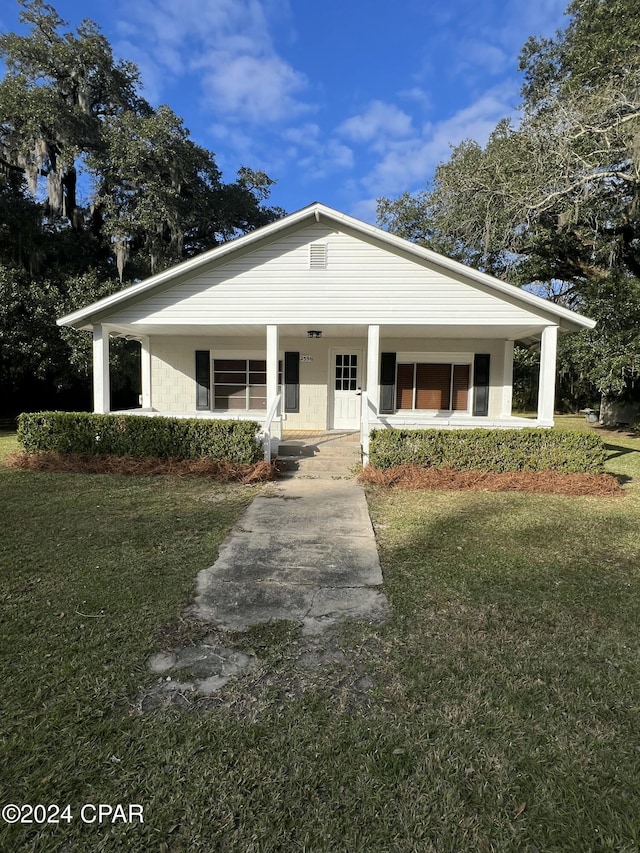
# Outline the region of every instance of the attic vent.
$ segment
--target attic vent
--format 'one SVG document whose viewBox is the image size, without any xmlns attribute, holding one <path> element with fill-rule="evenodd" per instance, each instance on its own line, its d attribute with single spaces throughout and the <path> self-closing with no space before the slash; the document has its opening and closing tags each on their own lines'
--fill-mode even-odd
<svg viewBox="0 0 640 853">
<path fill-rule="evenodd" d="M 314 244 L 310 244 L 309 265 L 310 269 L 327 269 L 327 244 L 316 243 Z"/>
</svg>

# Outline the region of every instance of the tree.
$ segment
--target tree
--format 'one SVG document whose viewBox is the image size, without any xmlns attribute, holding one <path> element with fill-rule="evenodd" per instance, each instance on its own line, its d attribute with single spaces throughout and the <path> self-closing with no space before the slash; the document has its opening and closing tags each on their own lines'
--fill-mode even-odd
<svg viewBox="0 0 640 853">
<path fill-rule="evenodd" d="M 281 210 L 263 207 L 261 202 L 267 199 L 272 181 L 264 174 L 242 167 L 234 184 L 224 184 L 212 153 L 191 141 L 182 121 L 168 106 L 162 106 L 152 113 L 140 115 L 130 111 L 105 121 L 102 128 L 103 149 L 87 157 L 88 168 L 95 178 L 94 217 L 114 251 L 121 281 L 126 262 L 130 259 L 138 276 L 156 272 L 171 264 L 274 220 L 283 214 Z"/>
<path fill-rule="evenodd" d="M 599 320 L 597 328 L 562 343 L 561 358 L 572 386 L 579 377 L 583 396 L 587 377 L 591 396 L 597 391 L 611 395 L 629 394 L 638 375 L 640 347 L 640 294 L 637 280 L 640 275 L 640 22 L 632 0 L 573 0 L 567 11 L 571 19 L 566 29 L 547 40 L 529 39 L 522 50 L 520 65 L 524 78 L 520 125 L 501 122 L 484 147 L 468 140 L 455 148 L 449 161 L 438 166 L 432 184 L 416 197 L 379 201 L 379 221 L 400 234 L 410 225 L 413 238 L 450 253 L 482 269 L 525 286 Z"/>
<path fill-rule="evenodd" d="M 1 161 L 8 170 L 20 170 L 27 178 L 30 192 L 35 197 L 40 177 L 45 178 L 48 208 L 52 215 L 63 215 L 73 227 L 80 227 L 76 194 L 76 160 L 85 153 L 99 151 L 102 147 L 102 120 L 119 115 L 127 111 L 150 112 L 151 108 L 137 94 L 138 74 L 134 64 L 114 61 L 110 45 L 92 21 L 81 22 L 76 34 L 59 32 L 65 24 L 53 7 L 39 0 L 18 0 L 22 8 L 21 21 L 32 25 L 28 36 L 11 33 L 0 36 L 0 54 L 5 60 L 8 72 L 0 85 L 0 114 L 3 118 L 0 128 Z"/>
<path fill-rule="evenodd" d="M 82 335 L 57 329 L 54 318 L 118 289 L 127 280 L 143 277 L 282 216 L 285 211 L 266 205 L 273 182 L 266 174 L 241 166 L 235 181 L 225 184 L 211 152 L 193 142 L 181 119 L 166 105 L 154 109 L 140 96 L 138 70 L 132 63 L 115 61 L 110 44 L 93 21 L 84 20 L 73 33 L 51 5 L 39 0 L 19 0 L 22 21 L 31 27 L 26 35 L 11 33 L 0 36 L 0 54 L 7 71 L 0 84 L 0 395 L 5 409 L 22 406 L 34 379 L 42 390 L 88 387 L 88 351 Z M 78 200 L 77 176 L 80 165 L 88 180 L 89 203 Z M 126 344 L 114 346 L 115 358 L 128 358 Z"/>
</svg>

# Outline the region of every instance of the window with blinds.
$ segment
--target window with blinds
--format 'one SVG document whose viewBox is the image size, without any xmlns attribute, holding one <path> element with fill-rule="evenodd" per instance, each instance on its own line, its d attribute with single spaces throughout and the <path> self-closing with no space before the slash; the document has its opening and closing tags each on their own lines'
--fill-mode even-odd
<svg viewBox="0 0 640 853">
<path fill-rule="evenodd" d="M 470 374 L 469 364 L 431 363 L 411 363 L 409 364 L 398 364 L 396 386 L 396 406 L 398 410 L 426 410 L 467 411 Z"/>
</svg>

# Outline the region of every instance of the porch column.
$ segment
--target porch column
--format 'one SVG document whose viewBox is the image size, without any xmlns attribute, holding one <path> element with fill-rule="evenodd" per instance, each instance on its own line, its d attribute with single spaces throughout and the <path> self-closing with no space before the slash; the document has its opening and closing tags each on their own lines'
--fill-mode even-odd
<svg viewBox="0 0 640 853">
<path fill-rule="evenodd" d="M 151 409 L 151 362 L 150 339 L 144 336 L 140 338 L 141 350 L 141 405 L 143 409 Z"/>
<path fill-rule="evenodd" d="M 369 455 L 370 420 L 377 419 L 379 408 L 379 382 L 380 360 L 380 325 L 369 325 L 368 330 L 367 355 L 367 379 L 366 392 L 362 397 L 361 428 L 361 442 L 364 465 L 368 463 Z"/>
<path fill-rule="evenodd" d="M 380 356 L 380 329 L 379 325 L 369 325 L 368 330 L 367 369 L 367 383 L 366 388 L 369 407 L 369 414 L 377 417 L 379 406 L 379 388 Z"/>
<path fill-rule="evenodd" d="M 556 357 L 558 326 L 548 326 L 543 329 L 541 340 L 540 365 L 538 397 L 538 408 L 537 415 L 540 426 L 553 426 L 554 418 L 554 408 L 556 373 Z"/>
<path fill-rule="evenodd" d="M 93 400 L 95 413 L 108 413 L 110 409 L 109 351 L 109 330 L 101 324 L 93 324 Z"/>
<path fill-rule="evenodd" d="M 267 325 L 266 330 L 266 369 L 267 375 L 266 379 L 267 383 L 267 411 L 269 411 L 278 393 L 278 325 Z"/>
<path fill-rule="evenodd" d="M 514 341 L 507 340 L 504 344 L 503 369 L 503 386 L 501 416 L 503 418 L 507 418 L 511 417 L 512 411 L 513 383 L 513 363 Z"/>
</svg>

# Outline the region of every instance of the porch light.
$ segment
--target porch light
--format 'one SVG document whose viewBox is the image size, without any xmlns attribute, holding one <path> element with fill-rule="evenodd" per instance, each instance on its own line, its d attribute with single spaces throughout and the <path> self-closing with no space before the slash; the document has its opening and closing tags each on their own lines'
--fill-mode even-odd
<svg viewBox="0 0 640 853">
<path fill-rule="evenodd" d="M 321 338 L 322 334 L 322 330 L 308 330 L 307 332 L 308 338 L 311 338 L 316 339 Z"/>
</svg>

